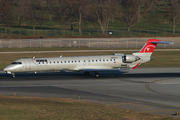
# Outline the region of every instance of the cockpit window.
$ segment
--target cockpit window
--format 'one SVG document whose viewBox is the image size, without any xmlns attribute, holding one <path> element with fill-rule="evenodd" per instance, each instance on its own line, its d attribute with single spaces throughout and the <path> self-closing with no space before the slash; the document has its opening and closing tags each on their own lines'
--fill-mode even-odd
<svg viewBox="0 0 180 120">
<path fill-rule="evenodd" d="M 14 62 L 11 64 L 22 64 L 22 62 Z"/>
</svg>

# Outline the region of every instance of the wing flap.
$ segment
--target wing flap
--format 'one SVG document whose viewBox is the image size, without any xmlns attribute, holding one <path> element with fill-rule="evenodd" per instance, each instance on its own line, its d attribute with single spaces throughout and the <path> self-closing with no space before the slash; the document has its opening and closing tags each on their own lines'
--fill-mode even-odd
<svg viewBox="0 0 180 120">
<path fill-rule="evenodd" d="M 125 71 L 129 69 L 82 69 L 79 71 L 88 72 L 101 72 L 114 71 Z"/>
</svg>

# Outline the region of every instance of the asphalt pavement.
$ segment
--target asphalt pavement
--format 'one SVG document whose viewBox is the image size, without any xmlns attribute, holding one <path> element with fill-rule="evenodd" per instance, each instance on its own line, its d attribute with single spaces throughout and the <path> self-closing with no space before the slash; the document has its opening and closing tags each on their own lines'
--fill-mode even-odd
<svg viewBox="0 0 180 120">
<path fill-rule="evenodd" d="M 149 113 L 156 114 L 178 117 L 174 114 L 180 111 L 180 68 L 175 68 L 170 67 L 168 68 L 139 68 L 132 70 L 127 73 L 115 72 L 101 73 L 99 78 L 92 77 L 92 73 L 90 76 L 84 76 L 84 74 L 80 72 L 64 72 L 36 73 L 38 74 L 30 73 L 20 73 L 16 74 L 16 78 L 12 78 L 11 75 L 5 73 L 1 71 L 0 74 L 0 95 L 14 95 L 14 93 L 18 96 L 48 97 L 65 98 L 69 98 L 78 99 L 90 102 L 112 106 L 131 110 Z"/>
</svg>

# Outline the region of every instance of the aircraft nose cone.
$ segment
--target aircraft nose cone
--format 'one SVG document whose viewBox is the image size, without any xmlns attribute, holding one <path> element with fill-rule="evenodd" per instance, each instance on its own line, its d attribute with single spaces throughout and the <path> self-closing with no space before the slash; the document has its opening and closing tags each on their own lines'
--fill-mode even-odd
<svg viewBox="0 0 180 120">
<path fill-rule="evenodd" d="M 7 71 L 9 71 L 13 69 L 12 67 L 8 66 L 2 70 Z"/>
<path fill-rule="evenodd" d="M 8 71 L 9 69 L 7 67 L 2 70 L 4 71 Z"/>
</svg>

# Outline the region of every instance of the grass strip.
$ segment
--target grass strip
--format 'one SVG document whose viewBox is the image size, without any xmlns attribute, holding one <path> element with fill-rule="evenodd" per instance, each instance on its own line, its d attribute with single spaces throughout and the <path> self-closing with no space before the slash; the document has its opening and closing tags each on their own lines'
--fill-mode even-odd
<svg viewBox="0 0 180 120">
<path fill-rule="evenodd" d="M 70 99 L 50 98 L 46 98 L 24 97 L 18 97 L 4 96 L 0 96 L 0 112 L 1 120 L 18 120 L 22 119 L 31 120 L 71 120 L 111 120 L 143 120 L 176 120 L 176 118 L 169 117 L 165 116 L 148 114 L 147 113 L 137 112 L 132 111 L 113 107 L 102 105 L 91 103 L 84 102 L 79 100 Z"/>
</svg>

